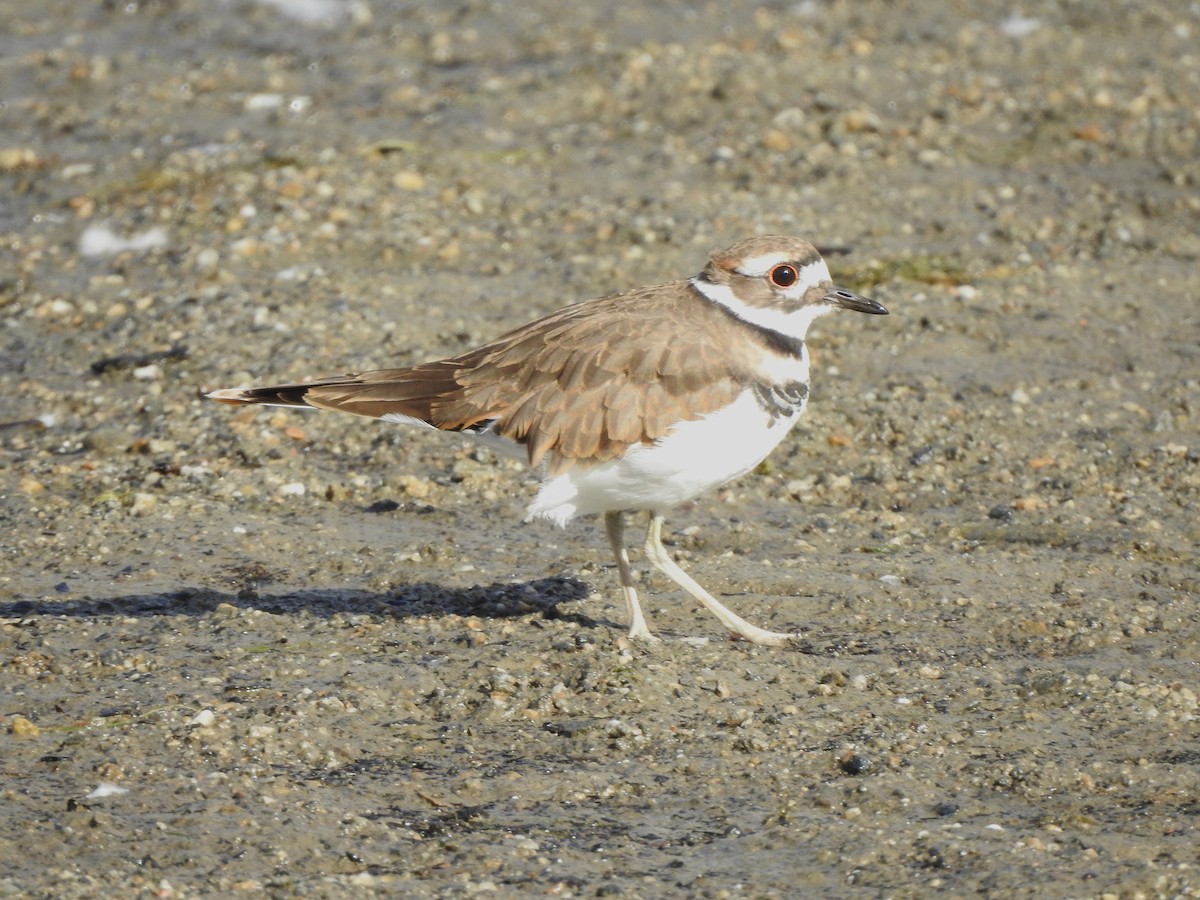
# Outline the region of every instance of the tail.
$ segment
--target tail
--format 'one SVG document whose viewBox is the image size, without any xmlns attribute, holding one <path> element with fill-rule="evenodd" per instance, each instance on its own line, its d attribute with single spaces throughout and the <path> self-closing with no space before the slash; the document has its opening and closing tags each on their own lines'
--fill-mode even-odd
<svg viewBox="0 0 1200 900">
<path fill-rule="evenodd" d="M 330 384 L 338 384 L 338 380 L 332 379 L 328 381 L 300 384 L 277 385 L 253 388 L 235 388 L 216 390 L 204 395 L 209 399 L 224 403 L 239 405 L 249 405 L 253 404 L 288 407 L 317 408 L 314 404 L 307 401 L 306 397 L 313 388 Z"/>
<path fill-rule="evenodd" d="M 462 390 L 456 379 L 457 368 L 453 361 L 442 361 L 405 369 L 385 369 L 325 378 L 311 382 L 216 390 L 207 394 L 208 399 L 236 405 L 263 405 L 336 410 L 362 416 L 454 431 L 464 430 L 494 417 L 485 409 L 453 409 L 451 415 L 446 414 L 445 407 L 454 407 Z"/>
<path fill-rule="evenodd" d="M 333 409 L 373 418 L 392 418 L 430 426 L 430 398 L 425 397 L 419 383 L 405 378 L 411 370 L 377 370 L 377 371 L 331 377 L 309 382 L 215 390 L 206 395 L 208 399 L 236 405 L 261 405 L 296 408 Z"/>
</svg>

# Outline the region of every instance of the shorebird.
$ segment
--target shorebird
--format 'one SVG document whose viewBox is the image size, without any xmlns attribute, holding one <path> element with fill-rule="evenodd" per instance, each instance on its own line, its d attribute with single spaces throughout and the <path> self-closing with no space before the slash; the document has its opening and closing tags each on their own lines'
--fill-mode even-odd
<svg viewBox="0 0 1200 900">
<path fill-rule="evenodd" d="M 760 645 L 785 646 L 797 635 L 758 628 L 726 608 L 682 569 L 662 545 L 663 512 L 753 470 L 786 435 L 808 405 L 810 361 L 804 338 L 811 322 L 836 308 L 883 316 L 888 312 L 880 303 L 834 285 L 826 263 L 812 244 L 792 236 L 755 236 L 713 253 L 703 270 L 692 278 L 622 291 L 568 305 L 464 354 L 404 368 L 377 369 L 301 383 L 217 390 L 207 396 L 222 402 L 326 409 L 477 438 L 494 447 L 520 453 L 545 476 L 525 519 L 544 518 L 563 526 L 578 516 L 603 513 L 630 621 L 630 638 L 655 641 L 642 611 L 624 539 L 625 513 L 648 511 L 645 553 L 652 564 L 713 613 L 734 636 Z"/>
</svg>

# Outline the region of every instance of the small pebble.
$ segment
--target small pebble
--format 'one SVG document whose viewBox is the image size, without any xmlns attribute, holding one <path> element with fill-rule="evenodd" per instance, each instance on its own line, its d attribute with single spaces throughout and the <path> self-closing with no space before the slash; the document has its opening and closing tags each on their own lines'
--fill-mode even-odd
<svg viewBox="0 0 1200 900">
<path fill-rule="evenodd" d="M 18 737 L 36 737 L 40 735 L 40 729 L 32 721 L 25 717 L 20 715 L 13 715 L 9 721 L 9 729 L 11 734 Z"/>
<path fill-rule="evenodd" d="M 873 768 L 873 764 L 870 758 L 853 751 L 849 751 L 838 760 L 838 766 L 841 771 L 846 774 L 855 776 L 867 773 Z"/>
<path fill-rule="evenodd" d="M 112 796 L 117 796 L 129 793 L 129 789 L 117 785 L 110 782 L 103 781 L 98 784 L 99 785 L 84 797 L 89 800 L 100 799 Z"/>
</svg>

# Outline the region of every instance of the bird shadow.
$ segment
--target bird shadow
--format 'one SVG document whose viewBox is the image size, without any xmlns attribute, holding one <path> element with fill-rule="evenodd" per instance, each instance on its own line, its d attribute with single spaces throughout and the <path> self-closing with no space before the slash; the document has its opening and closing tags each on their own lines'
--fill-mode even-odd
<svg viewBox="0 0 1200 900">
<path fill-rule="evenodd" d="M 64 617 L 99 621 L 116 616 L 133 618 L 221 616 L 222 606 L 280 615 L 309 615 L 327 619 L 337 616 L 368 615 L 400 621 L 418 617 L 453 617 L 498 620 L 524 617 L 573 623 L 589 630 L 609 629 L 623 633 L 627 625 L 607 619 L 596 619 L 576 611 L 564 611 L 561 605 L 586 598 L 592 591 L 576 577 L 556 576 L 525 582 L 483 584 L 454 589 L 428 581 L 397 585 L 385 592 L 338 587 L 269 591 L 249 586 L 230 592 L 207 587 L 187 586 L 172 590 L 134 592 L 112 596 L 96 596 L 86 593 L 78 597 L 55 599 L 15 599 L 0 603 L 0 620 Z M 860 635 L 823 629 L 811 635 L 805 627 L 791 647 L 802 654 L 825 657 L 870 656 L 880 651 Z M 675 637 L 679 635 L 659 630 L 659 636 Z"/>
<path fill-rule="evenodd" d="M 384 592 L 337 588 L 325 588 L 270 592 L 247 587 L 232 593 L 205 587 L 186 587 L 169 591 L 134 593 L 108 597 L 88 596 L 58 600 L 16 600 L 0 603 L 0 618 L 20 618 L 34 616 L 61 616 L 88 619 L 117 615 L 134 617 L 183 616 L 200 617 L 213 614 L 223 605 L 277 614 L 305 613 L 325 618 L 349 614 L 372 614 L 400 620 L 418 616 L 475 616 L 492 620 L 537 615 L 545 619 L 569 621 L 591 628 L 608 625 L 576 612 L 563 612 L 559 605 L 584 598 L 591 592 L 583 582 L 571 577 L 550 577 L 527 582 L 499 583 L 451 589 L 428 581 L 401 585 Z"/>
</svg>

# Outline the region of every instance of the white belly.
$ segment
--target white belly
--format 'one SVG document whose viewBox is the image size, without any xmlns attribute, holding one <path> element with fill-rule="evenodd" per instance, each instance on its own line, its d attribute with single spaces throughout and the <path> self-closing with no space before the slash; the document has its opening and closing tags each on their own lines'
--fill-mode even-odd
<svg viewBox="0 0 1200 900">
<path fill-rule="evenodd" d="M 578 467 L 545 482 L 527 510 L 527 519 L 542 517 L 563 525 L 577 516 L 614 510 L 670 509 L 744 474 L 756 467 L 790 430 L 803 412 L 802 403 L 789 415 L 768 412 L 752 390 L 746 390 L 729 406 L 699 420 L 680 423 L 664 438 L 653 444 L 634 446 L 624 457 L 589 468 Z"/>
</svg>

